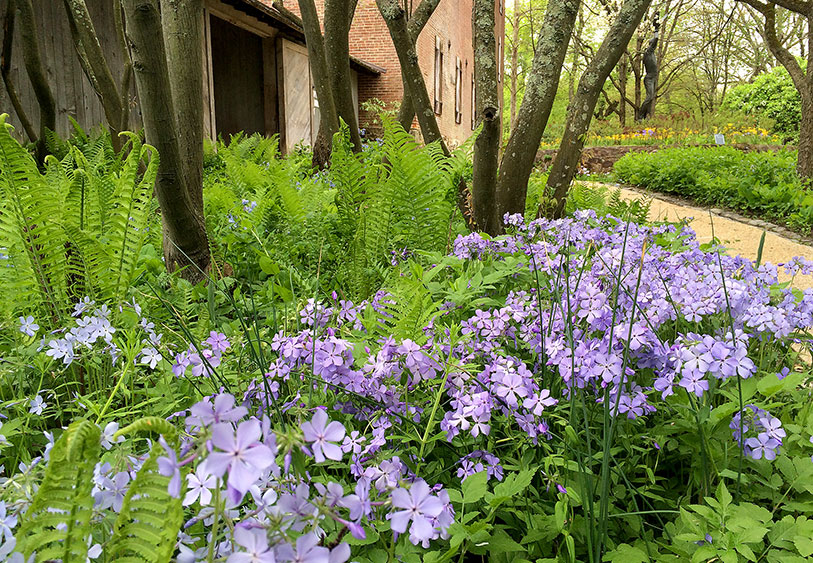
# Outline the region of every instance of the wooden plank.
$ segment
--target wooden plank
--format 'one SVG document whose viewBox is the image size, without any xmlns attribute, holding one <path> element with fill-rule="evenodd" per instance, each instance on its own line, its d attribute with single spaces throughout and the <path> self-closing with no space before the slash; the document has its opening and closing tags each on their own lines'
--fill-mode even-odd
<svg viewBox="0 0 813 563">
<path fill-rule="evenodd" d="M 283 45 L 286 40 L 279 38 L 275 42 L 277 90 L 278 110 L 279 142 L 280 149 L 283 154 L 287 154 L 287 119 L 285 99 L 284 95 L 286 83 L 284 67 Z"/>
<path fill-rule="evenodd" d="M 204 100 L 204 136 L 213 141 L 217 139 L 215 115 L 214 92 L 212 65 L 211 30 L 210 21 L 211 17 L 208 9 L 204 9 L 204 43 L 203 47 L 204 51 L 203 61 L 204 65 L 203 73 L 204 79 L 203 90 Z"/>
<path fill-rule="evenodd" d="M 232 24 L 252 32 L 263 37 L 272 38 L 275 33 L 275 29 L 269 26 L 233 7 L 223 3 L 218 0 L 207 0 L 206 7 L 211 14 Z"/>
<path fill-rule="evenodd" d="M 283 94 L 285 99 L 286 150 L 291 151 L 298 142 L 311 143 L 311 118 L 312 98 L 308 56 L 306 48 L 290 41 L 284 40 L 282 44 L 283 48 L 283 72 L 285 77 Z"/>
<path fill-rule="evenodd" d="M 271 38 L 264 38 L 262 43 L 263 45 L 263 91 L 266 135 L 270 136 L 279 132 L 278 106 L 278 94 L 277 73 L 275 40 Z"/>
</svg>

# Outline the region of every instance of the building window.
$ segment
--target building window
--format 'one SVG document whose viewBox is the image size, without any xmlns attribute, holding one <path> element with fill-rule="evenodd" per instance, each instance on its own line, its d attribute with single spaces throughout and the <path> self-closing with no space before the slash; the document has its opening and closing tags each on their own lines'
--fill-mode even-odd
<svg viewBox="0 0 813 563">
<path fill-rule="evenodd" d="M 476 107 L 475 86 L 475 81 L 472 75 L 471 84 L 471 129 L 474 130 L 476 129 L 477 119 Z"/>
<path fill-rule="evenodd" d="M 443 55 L 442 42 L 440 37 L 436 37 L 435 56 L 434 79 L 434 112 L 438 115 L 442 115 L 442 99 L 443 65 Z"/>
<path fill-rule="evenodd" d="M 459 56 L 456 60 L 455 89 L 455 122 L 459 125 L 462 121 L 462 93 L 463 71 L 463 66 Z"/>
</svg>

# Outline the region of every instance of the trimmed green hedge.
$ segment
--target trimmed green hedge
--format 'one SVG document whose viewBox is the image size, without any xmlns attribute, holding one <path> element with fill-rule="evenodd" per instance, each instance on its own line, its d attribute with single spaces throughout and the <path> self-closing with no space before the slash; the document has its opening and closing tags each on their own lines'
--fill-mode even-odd
<svg viewBox="0 0 813 563">
<path fill-rule="evenodd" d="M 813 191 L 809 184 L 803 184 L 795 173 L 796 155 L 795 151 L 761 152 L 745 152 L 729 147 L 693 147 L 668 149 L 652 153 L 628 153 L 614 165 L 615 176 L 619 181 L 651 190 L 687 197 L 702 204 L 726 207 L 745 214 L 781 223 L 803 234 L 810 234 L 813 229 Z"/>
</svg>

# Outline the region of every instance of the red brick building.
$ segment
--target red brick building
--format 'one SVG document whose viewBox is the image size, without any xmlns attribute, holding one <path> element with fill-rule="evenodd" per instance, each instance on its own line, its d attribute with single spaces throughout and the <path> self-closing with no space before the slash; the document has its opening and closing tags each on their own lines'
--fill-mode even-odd
<svg viewBox="0 0 813 563">
<path fill-rule="evenodd" d="M 472 0 L 441 0 L 418 40 L 418 57 L 430 98 L 434 101 L 434 107 L 441 132 L 451 145 L 460 144 L 468 138 L 474 128 L 474 95 L 472 23 Z M 378 10 L 375 0 L 359 0 L 350 33 L 350 55 L 386 70 L 379 74 L 358 74 L 358 95 L 360 104 L 371 99 L 383 102 L 389 107 L 402 100 L 403 90 L 399 62 L 386 25 Z M 499 65 L 498 78 L 500 90 L 502 86 L 504 64 L 505 0 L 495 0 L 497 51 Z M 361 109 L 360 114 L 360 127 L 369 127 L 375 117 Z M 297 0 L 283 0 L 283 6 L 299 16 Z M 316 0 L 317 8 L 321 16 L 325 0 Z M 409 0 L 409 4 L 414 8 L 420 0 Z"/>
</svg>

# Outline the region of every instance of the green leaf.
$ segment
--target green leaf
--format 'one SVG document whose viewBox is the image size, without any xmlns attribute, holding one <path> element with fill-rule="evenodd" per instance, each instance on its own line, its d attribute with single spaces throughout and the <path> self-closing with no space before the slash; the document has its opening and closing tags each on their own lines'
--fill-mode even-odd
<svg viewBox="0 0 813 563">
<path fill-rule="evenodd" d="M 475 502 L 483 498 L 488 489 L 487 482 L 488 476 L 486 471 L 480 471 L 466 478 L 462 483 L 462 492 L 463 502 L 467 504 Z"/>
<path fill-rule="evenodd" d="M 491 554 L 495 554 L 522 551 L 520 552 L 525 552 L 526 548 L 514 540 L 502 529 L 497 529 L 488 541 L 489 551 Z"/>
<path fill-rule="evenodd" d="M 636 547 L 623 543 L 611 551 L 607 552 L 604 556 L 603 561 L 614 563 L 648 563 L 650 560 L 646 552 Z"/>
<path fill-rule="evenodd" d="M 797 536 L 793 541 L 794 545 L 798 551 L 801 556 L 805 557 L 810 557 L 813 553 L 813 538 L 806 536 Z"/>
</svg>

